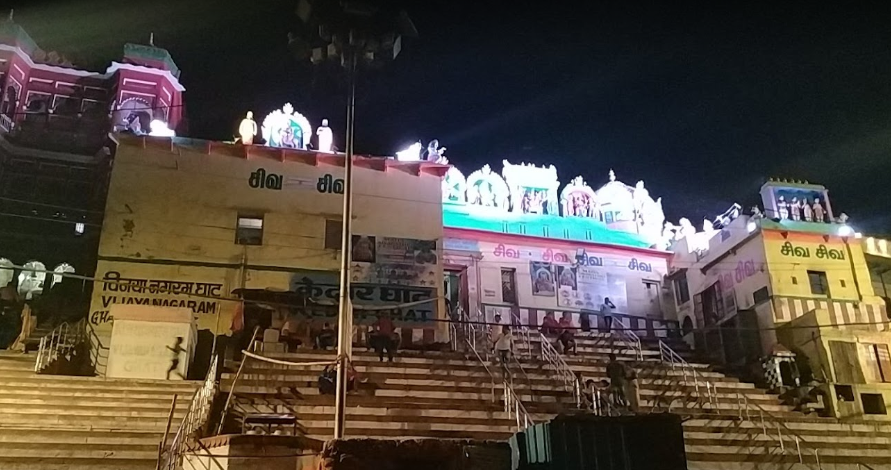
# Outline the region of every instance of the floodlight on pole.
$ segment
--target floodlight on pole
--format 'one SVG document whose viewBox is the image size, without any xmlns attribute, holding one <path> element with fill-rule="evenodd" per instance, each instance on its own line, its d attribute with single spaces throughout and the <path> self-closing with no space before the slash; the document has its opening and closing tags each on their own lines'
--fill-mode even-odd
<svg viewBox="0 0 891 470">
<path fill-rule="evenodd" d="M 289 49 L 301 60 L 309 59 L 314 65 L 337 60 L 346 69 L 348 93 L 346 123 L 344 190 L 339 294 L 337 362 L 334 439 L 344 438 L 347 382 L 347 372 L 351 355 L 352 337 L 352 310 L 350 292 L 352 189 L 355 120 L 356 82 L 359 65 L 372 65 L 378 62 L 395 59 L 402 47 L 402 35 L 417 37 L 417 31 L 405 12 L 379 6 L 366 1 L 314 0 L 299 0 L 296 12 L 301 21 L 300 32 L 289 34 L 288 41 Z"/>
</svg>

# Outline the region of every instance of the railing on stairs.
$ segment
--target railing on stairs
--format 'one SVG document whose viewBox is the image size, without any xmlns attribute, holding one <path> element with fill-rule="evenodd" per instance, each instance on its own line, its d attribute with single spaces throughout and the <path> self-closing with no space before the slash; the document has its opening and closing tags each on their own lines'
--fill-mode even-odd
<svg viewBox="0 0 891 470">
<path fill-rule="evenodd" d="M 520 322 L 518 317 L 514 314 L 513 319 L 516 324 L 519 331 L 520 337 L 525 343 L 527 352 L 531 358 L 532 350 L 532 343 L 531 339 L 537 335 L 540 344 L 541 352 L 541 357 L 553 369 L 565 390 L 571 393 L 575 402 L 576 407 L 581 406 L 581 396 L 578 375 L 571 368 L 546 336 L 539 331 L 534 331 Z"/>
<path fill-rule="evenodd" d="M 798 456 L 799 463 L 818 470 L 823 470 L 819 454 L 819 450 L 815 447 L 809 447 L 806 440 L 797 433 L 784 424 L 781 424 L 781 420 L 777 418 L 758 404 L 751 405 L 748 400 L 745 394 L 738 393 L 737 402 L 739 406 L 739 419 L 756 423 L 751 418 L 752 414 L 750 408 L 758 412 L 762 434 L 770 440 L 776 440 L 777 448 L 781 454 L 791 453 Z M 765 420 L 765 415 L 772 419 L 775 425 L 776 432 L 776 436 L 772 435 L 773 427 L 769 430 Z M 783 427 L 786 431 L 786 436 L 791 437 L 791 441 L 795 444 L 794 450 L 786 445 L 786 438 L 783 434 Z M 813 462 L 806 462 L 805 456 L 810 452 L 814 457 Z M 857 463 L 858 466 L 865 465 Z"/>
<path fill-rule="evenodd" d="M 63 357 L 69 357 L 75 350 L 85 337 L 85 324 L 86 320 L 84 319 L 72 325 L 66 322 L 62 322 L 40 340 L 38 352 L 35 364 L 35 372 L 39 373 L 55 361 Z"/>
<path fill-rule="evenodd" d="M 635 355 L 636 359 L 639 361 L 643 361 L 642 347 L 642 343 L 638 335 L 628 328 L 620 321 L 614 321 L 612 325 L 615 325 L 616 337 L 625 344 L 626 348 L 631 350 Z"/>
<path fill-rule="evenodd" d="M 533 425 L 533 421 L 509 382 L 510 378 L 504 374 L 501 378 L 503 389 L 503 394 L 504 410 L 510 419 L 515 419 L 517 431 L 521 431 Z M 467 346 L 490 376 L 492 383 L 492 401 L 496 402 L 495 387 L 496 375 L 491 369 L 481 355 L 477 347 L 478 342 L 473 340 L 478 335 L 479 326 L 469 322 L 467 324 L 467 330 L 470 334 L 466 335 L 464 339 Z M 484 344 L 484 350 L 488 349 L 486 348 Z"/>
<path fill-rule="evenodd" d="M 684 359 L 664 342 L 660 339 L 659 344 L 660 359 L 663 364 L 669 364 L 672 370 L 680 369 L 683 375 L 683 380 L 685 385 L 689 385 L 692 381 L 697 398 L 702 396 L 701 387 L 705 387 L 705 395 L 708 401 L 711 406 L 716 406 L 717 402 L 716 390 L 714 386 L 710 381 L 706 380 L 697 372 L 695 368 Z"/>
<path fill-rule="evenodd" d="M 193 396 L 189 407 L 169 448 L 164 454 L 158 466 L 159 470 L 179 470 L 182 466 L 183 453 L 196 447 L 198 435 L 202 428 L 206 426 L 218 385 L 217 380 L 218 356 L 214 354 L 205 379 L 202 385 Z"/>
</svg>

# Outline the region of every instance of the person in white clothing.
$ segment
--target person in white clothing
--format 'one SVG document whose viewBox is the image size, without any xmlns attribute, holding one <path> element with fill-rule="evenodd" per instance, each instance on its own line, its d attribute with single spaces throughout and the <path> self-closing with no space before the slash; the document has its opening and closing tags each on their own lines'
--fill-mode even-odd
<svg viewBox="0 0 891 470">
<path fill-rule="evenodd" d="M 504 325 L 500 333 L 497 334 L 493 339 L 493 349 L 501 363 L 505 367 L 508 363 L 509 357 L 513 349 L 513 337 L 509 326 Z"/>
</svg>

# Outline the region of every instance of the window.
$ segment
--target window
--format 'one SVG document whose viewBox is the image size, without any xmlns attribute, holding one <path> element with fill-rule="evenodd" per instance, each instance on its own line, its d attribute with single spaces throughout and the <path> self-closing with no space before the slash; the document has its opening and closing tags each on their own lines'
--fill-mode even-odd
<svg viewBox="0 0 891 470">
<path fill-rule="evenodd" d="M 819 271 L 807 271 L 811 292 L 812 294 L 819 295 L 829 296 L 829 290 L 827 277 L 825 272 Z"/>
<path fill-rule="evenodd" d="M 239 215 L 237 219 L 236 234 L 236 243 L 242 245 L 262 245 L 263 225 L 263 217 L 252 217 Z"/>
<path fill-rule="evenodd" d="M 676 299 L 677 305 L 682 305 L 690 300 L 690 296 L 686 274 L 684 277 L 674 280 L 675 297 Z"/>
<path fill-rule="evenodd" d="M 756 305 L 768 300 L 769 298 L 769 292 L 767 287 L 762 287 L 753 293 L 753 300 Z"/>
<path fill-rule="evenodd" d="M 867 382 L 874 383 L 891 382 L 891 355 L 887 344 L 862 343 L 859 344 L 861 362 Z"/>
<path fill-rule="evenodd" d="M 844 288 L 846 287 L 846 283 L 845 280 L 841 279 L 843 280 L 840 280 L 840 285 L 843 289 Z"/>
<path fill-rule="evenodd" d="M 507 269 L 503 268 L 501 271 L 502 289 L 502 302 L 517 305 L 515 269 Z"/>
<path fill-rule="evenodd" d="M 342 241 L 343 225 L 342 221 L 327 219 L 325 227 L 325 242 L 324 249 L 340 250 L 342 247 Z"/>
</svg>

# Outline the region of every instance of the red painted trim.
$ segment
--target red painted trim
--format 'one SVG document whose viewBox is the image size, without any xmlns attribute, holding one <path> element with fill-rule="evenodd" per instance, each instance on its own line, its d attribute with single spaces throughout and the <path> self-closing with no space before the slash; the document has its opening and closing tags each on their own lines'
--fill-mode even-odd
<svg viewBox="0 0 891 470">
<path fill-rule="evenodd" d="M 565 249 L 571 251 L 580 248 L 590 247 L 599 251 L 610 252 L 616 254 L 626 254 L 630 252 L 639 253 L 657 257 L 667 260 L 672 257 L 672 253 L 663 251 L 645 248 L 629 247 L 585 241 L 573 241 L 528 235 L 509 234 L 462 228 L 444 227 L 444 236 L 494 243 L 522 245 L 550 248 Z"/>
<path fill-rule="evenodd" d="M 244 145 L 240 143 L 236 143 L 213 141 L 205 141 L 203 150 L 209 154 L 216 153 L 243 159 L 254 158 L 262 158 L 284 162 L 296 162 L 318 166 L 324 164 L 343 167 L 345 163 L 345 156 L 341 154 L 330 154 L 299 150 L 269 147 L 262 145 Z M 391 169 L 396 169 L 418 177 L 424 172 L 442 178 L 451 166 L 427 162 L 402 162 L 389 158 L 383 158 L 354 155 L 354 164 L 359 167 L 385 172 Z M 152 142 L 168 139 L 170 143 L 170 152 L 174 151 L 176 147 L 172 139 L 152 137 L 150 143 L 147 136 L 135 137 L 120 136 L 121 145 L 130 145 L 145 148 Z"/>
</svg>

